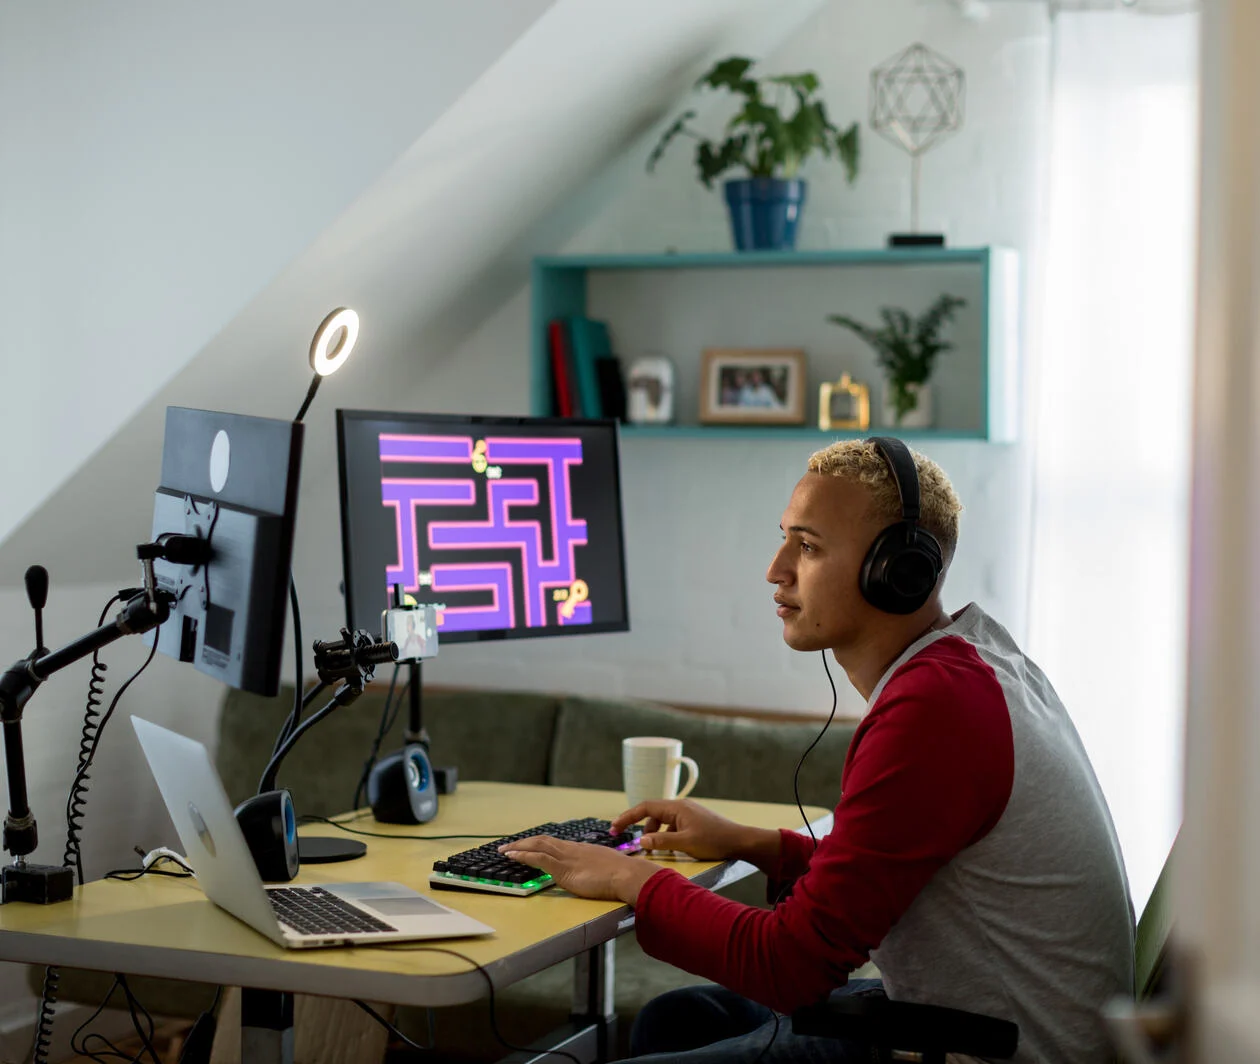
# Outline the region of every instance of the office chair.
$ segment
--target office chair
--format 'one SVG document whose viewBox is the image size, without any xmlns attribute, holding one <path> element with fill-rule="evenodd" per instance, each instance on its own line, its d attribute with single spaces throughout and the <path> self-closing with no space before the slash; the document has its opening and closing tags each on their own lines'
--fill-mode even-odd
<svg viewBox="0 0 1260 1064">
<path fill-rule="evenodd" d="M 997 1060 L 1009 1059 L 1016 1051 L 1020 1031 L 1015 1023 L 961 1010 L 937 1006 L 891 1001 L 876 996 L 839 997 L 797 1010 L 792 1015 L 792 1031 L 797 1034 L 852 1039 L 870 1044 L 881 1052 L 881 1059 L 929 1064 L 945 1064 L 946 1054 L 968 1055 Z M 1137 1002 L 1147 1001 L 1162 988 L 1167 971 L 1172 912 L 1169 895 L 1175 843 L 1135 929 L 1135 986 Z"/>
<path fill-rule="evenodd" d="M 912 1061 L 921 1064 L 945 1064 L 947 1054 L 961 1054 L 996 1060 L 1009 1059 L 1017 1049 L 1019 1033 L 1016 1023 L 961 1010 L 937 1006 L 894 1001 L 874 996 L 841 996 L 795 1011 L 792 1015 L 792 1031 L 797 1034 L 837 1038 L 851 1038 L 881 1050 L 880 1060 Z"/>
</svg>

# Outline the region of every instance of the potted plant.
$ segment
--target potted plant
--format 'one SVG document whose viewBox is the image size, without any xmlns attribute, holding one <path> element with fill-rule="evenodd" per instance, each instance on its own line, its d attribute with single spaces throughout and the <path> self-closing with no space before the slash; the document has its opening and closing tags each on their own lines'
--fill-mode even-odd
<svg viewBox="0 0 1260 1064">
<path fill-rule="evenodd" d="M 697 113 L 688 109 L 664 132 L 648 159 L 647 168 L 651 172 L 671 142 L 681 134 L 698 140 L 695 159 L 701 182 L 710 189 L 715 179 L 729 170 L 742 170 L 748 175 L 723 183 L 737 250 L 794 248 L 796 228 L 806 191 L 805 182 L 796 176 L 802 164 L 814 152 L 839 158 L 850 184 L 856 177 L 859 151 L 857 122 L 841 132 L 828 118 L 823 101 L 814 97 L 820 86 L 816 74 L 808 72 L 755 79 L 747 74 L 754 60 L 735 56 L 720 61 L 698 81 L 697 88 L 723 89 L 742 99 L 741 109 L 727 122 L 721 143 L 703 137 L 688 125 Z"/>
<path fill-rule="evenodd" d="M 884 404 L 885 422 L 902 427 L 925 427 L 931 423 L 930 393 L 926 387 L 937 356 L 952 349 L 954 344 L 940 338 L 940 330 L 967 301 L 954 295 L 943 294 L 922 314 L 914 319 L 904 309 L 883 307 L 879 310 L 883 325 L 877 328 L 866 325 L 846 315 L 830 315 L 826 320 L 852 330 L 872 347 L 889 382 Z"/>
</svg>

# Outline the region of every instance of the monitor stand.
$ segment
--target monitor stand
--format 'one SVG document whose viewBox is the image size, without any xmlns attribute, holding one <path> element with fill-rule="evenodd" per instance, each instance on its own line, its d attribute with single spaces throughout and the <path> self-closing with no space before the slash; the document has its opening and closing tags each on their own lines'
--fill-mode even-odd
<svg viewBox="0 0 1260 1064">
<path fill-rule="evenodd" d="M 367 848 L 365 843 L 358 840 L 329 837 L 299 837 L 298 844 L 299 859 L 302 865 L 309 864 L 338 863 L 365 856 Z"/>
</svg>

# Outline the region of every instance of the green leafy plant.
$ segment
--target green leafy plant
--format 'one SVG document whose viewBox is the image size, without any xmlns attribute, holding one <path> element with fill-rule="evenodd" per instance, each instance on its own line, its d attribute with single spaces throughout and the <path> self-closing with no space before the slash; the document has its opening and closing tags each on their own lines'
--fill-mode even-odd
<svg viewBox="0 0 1260 1064">
<path fill-rule="evenodd" d="M 705 138 L 687 124 L 697 116 L 695 110 L 686 111 L 665 131 L 649 157 L 646 168 L 651 172 L 671 142 L 681 134 L 697 139 L 696 160 L 700 180 L 709 189 L 717 177 L 731 169 L 742 169 L 752 178 L 795 178 L 803 162 L 814 152 L 838 157 L 845 169 L 847 181 L 851 184 L 857 173 L 859 150 L 857 121 L 841 132 L 828 118 L 823 100 L 813 98 L 820 85 L 816 74 L 809 72 L 756 79 L 747 75 L 754 61 L 745 57 L 733 56 L 719 62 L 697 82 L 697 88 L 723 89 L 744 99 L 741 109 L 727 122 L 721 143 Z M 794 99 L 796 108 L 786 114 Z"/>
<path fill-rule="evenodd" d="M 967 301 L 959 297 L 942 294 L 925 313 L 914 319 L 904 309 L 881 307 L 880 314 L 883 324 L 879 327 L 871 327 L 846 315 L 829 315 L 827 320 L 854 332 L 871 346 L 889 381 L 897 423 L 917 406 L 917 390 L 909 386 L 922 386 L 931 375 L 936 358 L 941 354 L 953 349 L 953 344 L 940 338 L 940 330 Z"/>
</svg>

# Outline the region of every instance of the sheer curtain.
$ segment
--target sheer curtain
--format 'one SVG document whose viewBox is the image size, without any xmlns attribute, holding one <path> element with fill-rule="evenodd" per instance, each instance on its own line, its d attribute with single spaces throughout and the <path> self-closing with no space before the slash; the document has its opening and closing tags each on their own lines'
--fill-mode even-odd
<svg viewBox="0 0 1260 1064">
<path fill-rule="evenodd" d="M 1144 904 L 1181 821 L 1181 760 L 1185 664 L 1195 203 L 1197 157 L 1197 14 L 1143 15 L 1131 11 L 1061 10 L 1055 15 L 1048 173 L 1040 294 L 1035 304 L 1029 388 L 1033 498 L 1028 649 L 1057 687 L 1088 749 L 1116 821 L 1138 910 Z"/>
</svg>

